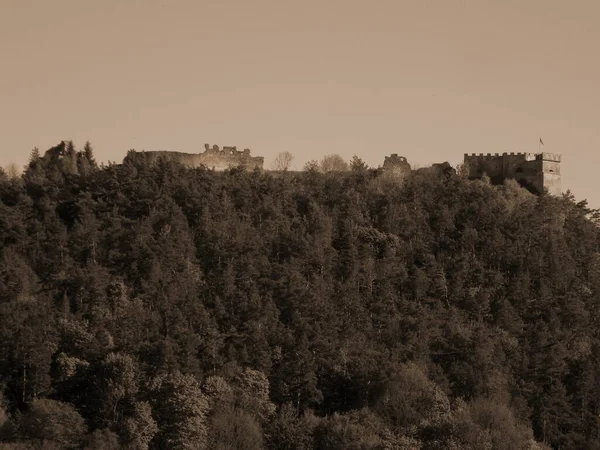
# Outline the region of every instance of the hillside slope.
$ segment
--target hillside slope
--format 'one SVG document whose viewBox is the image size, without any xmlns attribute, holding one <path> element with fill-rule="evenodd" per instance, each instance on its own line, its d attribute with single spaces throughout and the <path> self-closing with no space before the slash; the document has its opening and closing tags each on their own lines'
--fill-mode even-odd
<svg viewBox="0 0 600 450">
<path fill-rule="evenodd" d="M 308 172 L 279 176 L 259 171 L 189 169 L 174 163 L 98 166 L 80 153 L 78 161 L 86 170 L 65 170 L 71 164 L 34 158 L 21 180 L 0 176 L 0 382 L 4 394 L 0 414 L 0 440 L 31 445 L 50 440 L 60 448 L 84 448 L 337 449 L 439 449 L 600 448 L 600 234 L 584 202 L 576 203 L 572 197 L 533 196 L 513 182 L 497 187 L 451 174 L 418 173 L 402 181 L 368 170 L 331 174 Z"/>
</svg>

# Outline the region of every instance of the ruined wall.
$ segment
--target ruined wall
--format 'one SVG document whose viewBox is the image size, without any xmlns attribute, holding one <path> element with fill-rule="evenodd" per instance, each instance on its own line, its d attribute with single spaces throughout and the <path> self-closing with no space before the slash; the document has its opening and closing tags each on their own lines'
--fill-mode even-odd
<svg viewBox="0 0 600 450">
<path fill-rule="evenodd" d="M 65 141 L 61 141 L 61 143 L 56 146 L 51 148 L 46 151 L 44 155 L 44 159 L 49 160 L 55 160 L 64 157 L 66 154 L 66 145 L 67 145 Z"/>
<path fill-rule="evenodd" d="M 211 169 L 218 170 L 225 170 L 234 167 L 244 167 L 251 171 L 256 168 L 263 169 L 264 157 L 251 157 L 249 148 L 239 152 L 236 147 L 228 147 L 226 146 L 221 149 L 216 145 L 210 146 L 205 143 L 205 152 L 196 154 L 167 151 L 159 151 L 139 152 L 133 151 L 129 152 L 124 161 L 139 162 L 144 162 L 148 164 L 154 164 L 160 159 L 177 162 L 187 166 L 196 167 L 203 165 Z"/>
<path fill-rule="evenodd" d="M 391 154 L 391 156 L 386 156 L 382 168 L 384 172 L 390 176 L 401 178 L 403 179 L 415 173 L 426 174 L 433 174 L 440 177 L 445 177 L 455 175 L 456 171 L 448 162 L 440 163 L 435 163 L 428 167 L 416 169 L 414 172 L 411 166 L 408 162 L 406 158 L 397 154 Z"/>
<path fill-rule="evenodd" d="M 456 170 L 447 162 L 442 163 L 435 163 L 428 167 L 420 168 L 416 170 L 417 173 L 434 174 L 440 177 L 448 177 L 456 175 Z"/>
<path fill-rule="evenodd" d="M 561 191 L 560 174 L 560 164 L 561 156 L 557 154 L 545 153 L 536 154 L 532 153 L 522 153 L 482 154 L 464 154 L 464 165 L 471 179 L 480 179 L 485 173 L 493 184 L 501 184 L 507 179 L 514 179 L 525 187 L 536 193 L 542 193 L 546 188 L 551 195 L 560 195 Z"/>
<path fill-rule="evenodd" d="M 384 161 L 383 168 L 384 171 L 397 176 L 404 176 L 411 173 L 411 167 L 405 157 L 399 156 L 396 154 L 391 154 L 391 156 L 386 156 Z"/>
</svg>

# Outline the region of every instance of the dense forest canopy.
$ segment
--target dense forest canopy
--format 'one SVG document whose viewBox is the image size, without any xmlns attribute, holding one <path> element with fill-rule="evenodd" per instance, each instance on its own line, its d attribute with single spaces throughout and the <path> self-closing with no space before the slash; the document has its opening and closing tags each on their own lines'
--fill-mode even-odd
<svg viewBox="0 0 600 450">
<path fill-rule="evenodd" d="M 423 171 L 398 179 L 355 160 L 347 172 L 269 172 L 235 169 L 219 172 L 164 162 L 152 166 L 128 164 L 97 167 L 90 144 L 79 152 L 71 145 L 63 158 L 44 158 L 34 151 L 25 173 L 20 177 L 0 175 L 0 448 L 357 450 L 422 449 L 600 449 L 600 236 L 595 213 L 572 197 L 535 196 L 510 181 L 501 186 L 465 179 L 461 173 Z"/>
</svg>

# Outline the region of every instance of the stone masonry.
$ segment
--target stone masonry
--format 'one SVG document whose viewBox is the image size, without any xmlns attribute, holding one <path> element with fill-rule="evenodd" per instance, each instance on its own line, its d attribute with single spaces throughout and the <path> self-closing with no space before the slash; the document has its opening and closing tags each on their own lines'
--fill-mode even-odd
<svg viewBox="0 0 600 450">
<path fill-rule="evenodd" d="M 470 179 L 480 179 L 486 174 L 493 184 L 501 184 L 507 179 L 514 179 L 532 192 L 539 194 L 545 191 L 553 195 L 561 195 L 561 179 L 560 170 L 561 154 L 545 153 L 536 153 L 468 154 L 464 154 L 464 165 Z"/>
<path fill-rule="evenodd" d="M 197 154 L 167 151 L 130 151 L 123 161 L 142 162 L 150 164 L 154 164 L 160 159 L 177 162 L 187 166 L 196 167 L 203 165 L 210 169 L 219 170 L 225 170 L 229 168 L 242 166 L 249 170 L 257 168 L 262 169 L 264 162 L 264 157 L 251 157 L 249 148 L 239 152 L 235 146 L 231 147 L 225 146 L 221 149 L 217 145 L 209 146 L 209 144 L 205 144 L 205 151 Z"/>
</svg>

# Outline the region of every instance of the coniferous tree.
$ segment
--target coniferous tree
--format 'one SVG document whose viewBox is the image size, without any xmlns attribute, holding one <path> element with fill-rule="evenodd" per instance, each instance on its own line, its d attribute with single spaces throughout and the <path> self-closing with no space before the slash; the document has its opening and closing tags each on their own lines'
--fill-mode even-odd
<svg viewBox="0 0 600 450">
<path fill-rule="evenodd" d="M 589 449 L 600 448 L 597 393 L 600 304 L 600 234 L 591 207 L 569 195 L 559 198 L 532 195 L 512 181 L 498 187 L 451 173 L 415 172 L 400 181 L 365 167 L 349 172 L 321 173 L 319 169 L 281 176 L 259 171 L 192 169 L 166 160 L 150 166 L 141 160 L 95 168 L 90 144 L 79 153 L 67 141 L 43 154 L 35 151 L 22 179 L 0 178 L 0 380 L 4 398 L 0 441 L 18 446 L 42 439 L 31 426 L 32 417 L 57 426 L 53 441 L 64 439 L 66 423 L 79 416 L 90 429 L 73 426 L 78 431 L 71 445 L 101 449 L 100 440 L 134 449 L 220 447 L 312 449 L 321 448 L 390 448 L 453 449 L 534 448 Z M 45 407 L 52 417 L 34 407 L 40 399 L 58 403 Z M 75 171 L 68 159 L 75 152 Z"/>
</svg>

